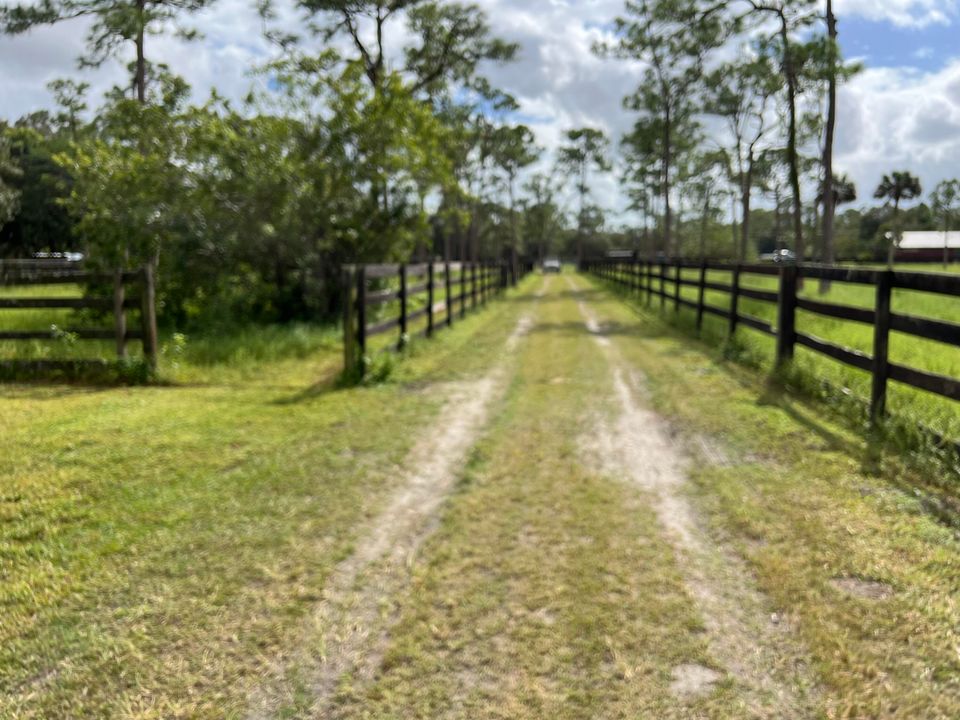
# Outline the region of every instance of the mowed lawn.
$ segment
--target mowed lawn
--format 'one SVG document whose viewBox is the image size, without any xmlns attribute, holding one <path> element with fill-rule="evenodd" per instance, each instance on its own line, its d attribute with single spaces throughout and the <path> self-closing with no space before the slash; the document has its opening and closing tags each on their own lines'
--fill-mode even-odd
<svg viewBox="0 0 960 720">
<path fill-rule="evenodd" d="M 305 650 L 305 626 L 323 601 L 327 580 L 400 487 L 409 450 L 438 417 L 448 381 L 484 376 L 500 359 L 519 317 L 530 317 L 529 330 L 517 343 L 504 395 L 494 403 L 420 552 L 404 561 L 411 579 L 395 597 L 382 598 L 386 629 L 372 678 L 343 674 L 328 718 L 779 718 L 775 694 L 757 707 L 744 678 L 717 653 L 685 560 L 649 491 L 631 481 L 623 467 L 605 465 L 607 434 L 619 415 L 612 360 L 637 386 L 636 399 L 657 410 L 688 461 L 682 494 L 708 543 L 743 564 L 746 580 L 762 593 L 763 626 L 790 637 L 803 652 L 797 664 L 814 685 L 784 690 L 808 698 L 793 717 L 860 718 L 960 718 L 960 637 L 956 601 L 960 588 L 960 542 L 953 528 L 914 487 L 931 479 L 910 474 L 894 458 L 880 468 L 860 435 L 829 419 L 829 408 L 801 403 L 767 386 L 763 375 L 732 364 L 585 277 L 531 277 L 517 290 L 400 360 L 386 383 L 347 389 L 335 387 L 340 358 L 331 338 L 292 342 L 291 359 L 272 358 L 255 337 L 246 356 L 233 345 L 190 339 L 176 369 L 165 355 L 171 386 L 103 389 L 5 385 L 0 398 L 0 718 L 243 718 L 266 677 Z M 675 672 L 681 667 L 709 668 L 717 680 L 689 697 L 677 692 Z M 309 677 L 278 717 L 314 717 Z"/>
<path fill-rule="evenodd" d="M 357 524 L 376 511 L 396 480 L 395 468 L 439 406 L 434 384 L 486 367 L 502 344 L 516 306 L 502 303 L 465 320 L 404 362 L 399 380 L 378 386 L 338 389 L 334 384 L 342 360 L 336 346 L 267 329 L 262 337 L 188 340 L 183 356 L 167 355 L 162 371 L 176 382 L 164 387 L 86 388 L 79 386 L 2 385 L 0 398 L 0 718 L 224 717 L 242 715 L 247 693 L 316 603 L 329 569 L 349 552 Z M 269 359 L 271 338 L 296 354 L 313 345 L 312 355 L 288 360 Z"/>
</svg>

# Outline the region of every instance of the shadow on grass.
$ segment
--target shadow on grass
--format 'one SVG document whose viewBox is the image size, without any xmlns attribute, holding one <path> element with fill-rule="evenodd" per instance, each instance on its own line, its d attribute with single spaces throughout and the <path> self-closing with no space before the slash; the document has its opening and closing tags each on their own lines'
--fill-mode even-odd
<svg viewBox="0 0 960 720">
<path fill-rule="evenodd" d="M 138 360 L 124 362 L 91 359 L 77 360 L 30 360 L 9 359 L 0 361 L 0 384 L 33 385 L 73 385 L 81 387 L 106 389 L 114 387 L 151 385 L 152 386 L 166 386 L 170 384 L 157 376 L 144 361 Z"/>
<path fill-rule="evenodd" d="M 905 465 L 912 470 L 905 473 L 886 466 L 885 459 L 894 455 L 901 460 L 910 452 L 922 453 L 918 447 L 904 447 L 882 429 L 866 430 L 850 413 L 842 411 L 831 413 L 831 421 L 848 429 L 853 437 L 846 437 L 816 417 L 825 401 L 792 387 L 790 380 L 775 373 L 766 372 L 755 363 L 736 357 L 736 348 L 729 348 L 734 355 L 726 358 L 723 343 L 715 338 L 696 336 L 689 318 L 675 315 L 668 301 L 667 312 L 661 312 L 656 303 L 650 309 L 636 303 L 636 299 L 615 290 L 608 290 L 606 296 L 624 301 L 632 311 L 649 322 L 641 323 L 641 331 L 634 336 L 654 338 L 669 336 L 687 347 L 686 353 L 698 353 L 710 359 L 711 366 L 749 392 L 757 392 L 756 405 L 776 408 L 782 411 L 795 422 L 820 438 L 826 447 L 855 459 L 864 475 L 880 478 L 891 487 L 916 500 L 920 510 L 941 524 L 952 529 L 960 529 L 960 501 L 956 486 L 942 480 L 942 466 L 923 465 L 923 454 L 917 467 L 915 458 Z"/>
</svg>

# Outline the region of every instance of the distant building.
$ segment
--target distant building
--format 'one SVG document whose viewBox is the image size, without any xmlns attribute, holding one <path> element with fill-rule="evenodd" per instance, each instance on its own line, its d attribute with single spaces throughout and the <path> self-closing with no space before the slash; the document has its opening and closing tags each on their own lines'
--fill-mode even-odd
<svg viewBox="0 0 960 720">
<path fill-rule="evenodd" d="M 945 233 L 941 231 L 904 231 L 902 239 L 896 257 L 899 262 L 939 262 L 943 260 L 945 241 L 949 254 L 949 260 L 954 261 L 960 261 L 960 231 Z"/>
</svg>

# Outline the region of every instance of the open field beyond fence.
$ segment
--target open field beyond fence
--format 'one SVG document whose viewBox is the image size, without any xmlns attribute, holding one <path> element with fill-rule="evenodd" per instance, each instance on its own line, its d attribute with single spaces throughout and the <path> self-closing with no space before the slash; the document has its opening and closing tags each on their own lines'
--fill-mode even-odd
<svg viewBox="0 0 960 720">
<path fill-rule="evenodd" d="M 604 261 L 590 268 L 636 296 L 642 304 L 667 310 L 702 333 L 705 340 L 721 343 L 735 338 L 730 348 L 756 364 L 772 367 L 782 360 L 791 360 L 791 379 L 813 392 L 841 402 L 864 417 L 889 415 L 904 425 L 921 424 L 935 435 L 954 441 L 960 439 L 960 287 L 960 278 L 953 274 L 862 268 L 803 266 L 794 278 L 795 269 L 766 265 L 735 266 L 719 264 Z"/>
</svg>

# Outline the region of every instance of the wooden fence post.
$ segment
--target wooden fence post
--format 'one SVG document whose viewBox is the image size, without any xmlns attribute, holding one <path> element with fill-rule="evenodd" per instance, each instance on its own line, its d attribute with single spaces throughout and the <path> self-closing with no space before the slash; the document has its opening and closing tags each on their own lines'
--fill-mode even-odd
<svg viewBox="0 0 960 720">
<path fill-rule="evenodd" d="M 462 262 L 460 268 L 459 289 L 460 309 L 460 317 L 464 318 L 466 314 L 466 299 L 467 291 L 466 293 L 467 262 Z"/>
<path fill-rule="evenodd" d="M 675 278 L 674 311 L 679 312 L 680 307 L 681 285 L 681 262 L 678 258 L 675 262 Z"/>
<path fill-rule="evenodd" d="M 477 265 L 475 262 L 470 265 L 471 271 L 471 303 L 472 309 L 476 309 L 478 304 L 477 291 Z"/>
<path fill-rule="evenodd" d="M 408 304 L 407 281 L 407 268 L 406 264 L 400 264 L 399 269 L 400 291 L 399 289 L 400 309 L 399 326 L 400 330 L 400 334 L 397 345 L 398 350 L 402 350 L 406 344 L 408 327 Z"/>
<path fill-rule="evenodd" d="M 123 273 L 123 269 L 116 269 L 114 275 L 113 301 L 114 319 L 114 328 L 116 344 L 116 350 L 118 359 L 122 361 L 127 358 L 126 339 L 125 292 Z"/>
<path fill-rule="evenodd" d="M 653 261 L 647 261 L 646 264 L 647 286 L 646 304 L 648 308 L 651 306 L 654 292 L 654 284 Z"/>
<path fill-rule="evenodd" d="M 787 265 L 781 268 L 778 313 L 776 357 L 776 363 L 778 368 L 793 358 L 796 338 L 795 325 L 797 301 L 798 268 L 794 265 Z"/>
<path fill-rule="evenodd" d="M 665 260 L 661 260 L 659 264 L 659 283 L 660 309 L 664 311 L 666 302 L 666 264 Z"/>
<path fill-rule="evenodd" d="M 480 262 L 478 265 L 478 297 L 481 308 L 485 306 L 486 302 L 486 266 L 484 262 Z"/>
<path fill-rule="evenodd" d="M 452 292 L 451 267 L 449 262 L 445 262 L 445 269 L 444 273 L 445 277 L 446 320 L 446 323 L 448 327 L 453 325 L 453 305 Z"/>
<path fill-rule="evenodd" d="M 357 321 L 356 344 L 359 355 L 358 359 L 360 376 L 364 374 L 366 367 L 366 311 L 367 307 L 366 294 L 366 271 L 365 266 L 359 265 L 356 275 L 356 311 Z"/>
<path fill-rule="evenodd" d="M 146 264 L 142 271 L 143 287 L 141 301 L 141 318 L 143 355 L 151 369 L 155 370 L 157 366 L 158 346 L 158 338 L 156 316 L 156 294 L 154 273 L 151 264 Z"/>
<path fill-rule="evenodd" d="M 355 309 L 353 279 L 351 270 L 344 265 L 342 272 L 343 308 L 344 365 L 344 373 L 352 372 L 357 362 L 355 340 Z"/>
<path fill-rule="evenodd" d="M 729 325 L 729 335 L 731 338 L 735 336 L 737 330 L 738 322 L 740 287 L 740 281 L 741 267 L 739 263 L 734 266 L 731 283 L 731 299 Z"/>
<path fill-rule="evenodd" d="M 427 267 L 427 326 L 426 331 L 427 337 L 432 337 L 434 329 L 434 313 L 435 295 L 434 291 L 435 277 L 435 265 L 431 260 Z"/>
<path fill-rule="evenodd" d="M 707 267 L 706 262 L 702 261 L 700 269 L 698 291 L 697 314 L 696 326 L 698 333 L 702 330 L 704 314 Z"/>
<path fill-rule="evenodd" d="M 872 390 L 870 411 L 872 424 L 876 425 L 882 420 L 886 410 L 887 390 L 889 371 L 889 337 L 891 322 L 891 301 L 893 282 L 893 272 L 888 270 L 878 273 L 876 293 L 876 312 L 874 330 L 874 340 Z"/>
</svg>

